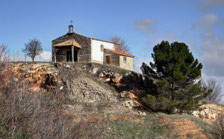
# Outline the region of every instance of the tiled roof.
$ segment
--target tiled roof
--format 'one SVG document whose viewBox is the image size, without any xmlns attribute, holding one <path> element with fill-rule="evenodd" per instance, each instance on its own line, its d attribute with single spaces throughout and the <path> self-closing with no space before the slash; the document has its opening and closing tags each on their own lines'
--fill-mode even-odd
<svg viewBox="0 0 224 139">
<path fill-rule="evenodd" d="M 57 44 L 52 45 L 54 46 L 75 46 L 79 48 L 81 48 L 81 46 L 73 39 L 71 39 Z"/>
<path fill-rule="evenodd" d="M 129 54 L 119 51 L 110 49 L 106 49 L 106 48 L 104 49 L 118 54 L 127 56 L 132 57 L 136 57 L 133 55 Z"/>
</svg>

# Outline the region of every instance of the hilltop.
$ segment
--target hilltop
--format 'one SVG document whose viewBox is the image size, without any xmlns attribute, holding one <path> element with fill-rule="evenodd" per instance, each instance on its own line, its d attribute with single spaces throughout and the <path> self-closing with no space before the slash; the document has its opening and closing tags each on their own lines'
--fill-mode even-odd
<svg viewBox="0 0 224 139">
<path fill-rule="evenodd" d="M 20 86 L 25 83 L 28 85 L 25 91 L 33 94 L 50 94 L 50 103 L 57 105 L 56 109 L 58 114 L 68 118 L 63 126 L 69 128 L 71 134 L 62 137 L 67 138 L 134 138 L 212 138 L 210 122 L 205 122 L 217 118 L 217 114 L 203 111 L 197 111 L 193 113 L 193 115 L 182 114 L 182 115 L 177 114 L 169 115 L 161 113 L 154 113 L 146 109 L 141 103 L 139 96 L 141 96 L 141 90 L 144 86 L 142 85 L 144 78 L 141 74 L 125 70 L 115 67 L 99 65 L 100 64 L 77 64 L 59 63 L 55 64 L 51 63 L 16 63 L 10 63 L 8 70 L 13 72 L 13 81 L 17 82 L 16 85 L 20 91 L 24 91 Z M 22 134 L 22 136 L 37 137 L 39 136 L 34 133 L 30 133 Z M 55 136 L 51 134 L 47 135 L 49 138 Z M 59 138 L 63 135 L 55 135 Z M 2 132 L 7 129 L 3 128 Z M 22 111 L 23 114 L 27 112 Z M 24 108 L 28 109 L 29 107 Z"/>
</svg>

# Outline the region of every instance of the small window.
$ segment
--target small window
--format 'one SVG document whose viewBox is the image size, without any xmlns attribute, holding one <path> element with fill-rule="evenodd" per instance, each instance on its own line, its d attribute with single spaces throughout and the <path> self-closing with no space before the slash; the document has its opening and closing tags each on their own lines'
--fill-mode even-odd
<svg viewBox="0 0 224 139">
<path fill-rule="evenodd" d="M 127 57 L 125 56 L 123 56 L 123 60 L 126 64 L 127 60 Z"/>
<path fill-rule="evenodd" d="M 104 45 L 101 45 L 101 50 L 103 53 L 104 49 Z"/>
</svg>

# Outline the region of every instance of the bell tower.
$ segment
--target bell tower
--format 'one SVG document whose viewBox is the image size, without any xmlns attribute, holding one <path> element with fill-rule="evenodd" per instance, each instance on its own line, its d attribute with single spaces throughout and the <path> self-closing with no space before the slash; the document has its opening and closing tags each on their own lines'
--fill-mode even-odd
<svg viewBox="0 0 224 139">
<path fill-rule="evenodd" d="M 74 33 L 74 25 L 72 25 L 72 21 L 71 20 L 71 25 L 69 25 L 69 32 L 67 33 Z"/>
</svg>

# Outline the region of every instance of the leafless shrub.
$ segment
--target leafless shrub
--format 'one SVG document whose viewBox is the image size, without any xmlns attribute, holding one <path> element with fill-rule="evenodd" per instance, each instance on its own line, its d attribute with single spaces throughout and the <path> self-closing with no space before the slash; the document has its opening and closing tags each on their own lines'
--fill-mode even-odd
<svg viewBox="0 0 224 139">
<path fill-rule="evenodd" d="M 115 50 L 121 51 L 126 53 L 130 53 L 130 49 L 126 43 L 121 37 L 117 36 L 114 36 L 110 38 L 110 41 L 117 44 L 116 46 L 115 44 Z"/>
<path fill-rule="evenodd" d="M 9 60 L 9 52 L 7 46 L 2 44 L 1 46 L 0 44 L 0 72 L 3 68 L 3 66 L 4 68 L 6 64 Z"/>
<path fill-rule="evenodd" d="M 206 98 L 207 101 L 214 103 L 221 103 L 223 95 L 222 92 L 222 88 L 220 84 L 219 85 L 215 79 L 209 79 L 205 85 L 208 89 L 209 91 L 211 88 L 212 92 L 212 93 L 209 94 Z"/>
<path fill-rule="evenodd" d="M 0 44 L 0 62 L 8 61 L 7 60 L 8 54 L 7 56 L 8 52 L 7 46 L 2 44 L 1 46 Z"/>
<path fill-rule="evenodd" d="M 24 133 L 23 137 L 30 137 L 39 139 L 40 138 L 71 138 L 75 139 L 84 138 L 96 138 L 100 136 L 102 131 L 96 130 L 98 126 L 103 125 L 96 122 L 90 122 L 86 121 L 77 123 L 72 123 L 72 117 L 63 114 L 63 110 L 61 105 L 62 99 L 62 95 L 58 94 L 54 94 L 50 93 L 51 94 L 41 93 L 31 93 L 26 91 L 28 86 L 24 86 L 19 92 L 17 89 L 10 89 L 10 92 L 5 93 L 1 94 L 0 103 L 0 115 L 5 123 L 6 128 L 9 134 L 8 137 L 15 137 L 19 134 Z M 16 84 L 14 87 L 16 88 Z"/>
<path fill-rule="evenodd" d="M 9 51 L 6 45 L 0 45 L 0 89 L 2 92 L 4 88 L 5 90 L 7 87 L 7 83 L 9 82 L 11 75 L 10 71 L 4 70 L 7 69 L 8 63 L 10 59 L 9 58 Z"/>
<path fill-rule="evenodd" d="M 68 129 L 70 125 L 70 117 L 63 114 L 62 104 L 65 98 L 62 92 L 55 90 L 49 93 L 45 92 L 33 93 L 29 91 L 30 85 L 27 80 L 16 80 L 14 73 L 10 67 L 11 66 L 5 67 L 8 62 L 6 58 L 0 62 L 5 63 L 0 65 L 0 122 L 4 121 L 3 122 L 3 126 L 6 130 L 3 137 L 0 130 L 0 136 L 4 138 L 16 138 L 19 136 L 25 138 L 29 137 L 36 138 L 64 138 L 69 135 Z M 4 55 L 6 48 L 1 46 L 1 54 Z"/>
<path fill-rule="evenodd" d="M 61 138 L 67 134 L 65 126 L 69 120 L 68 117 L 64 116 L 62 110 L 59 105 L 59 101 L 56 95 L 53 95 L 41 93 L 32 93 L 28 92 L 28 86 L 25 86 L 21 89 L 17 89 L 17 83 L 12 81 L 11 85 L 7 91 L 1 94 L 1 98 L 0 103 L 1 108 L 0 110 L 1 116 L 5 122 L 9 133 L 13 137 L 19 133 L 27 133 L 31 134 L 35 138 Z"/>
</svg>

